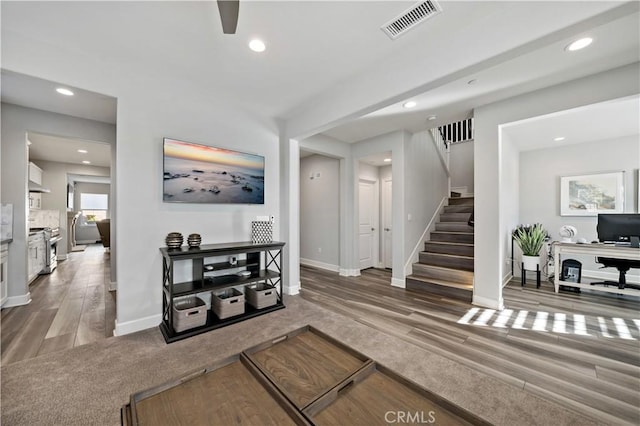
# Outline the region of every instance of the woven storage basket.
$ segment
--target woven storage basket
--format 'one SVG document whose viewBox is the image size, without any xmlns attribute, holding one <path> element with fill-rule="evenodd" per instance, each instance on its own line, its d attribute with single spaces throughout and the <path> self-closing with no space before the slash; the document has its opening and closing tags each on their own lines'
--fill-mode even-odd
<svg viewBox="0 0 640 426">
<path fill-rule="evenodd" d="M 245 291 L 246 293 L 247 302 L 255 308 L 260 309 L 277 304 L 277 293 L 275 287 L 272 286 L 265 283 L 260 283 L 255 286 L 247 287 Z"/>
<path fill-rule="evenodd" d="M 175 299 L 173 305 L 173 327 L 176 332 L 184 331 L 193 328 L 202 326 L 206 324 L 207 316 L 207 311 L 205 302 L 201 299 L 195 296 L 192 296 L 181 299 Z"/>
<path fill-rule="evenodd" d="M 221 319 L 222 319 L 242 314 L 245 312 L 245 301 L 244 294 L 236 289 L 232 288 L 220 292 L 212 293 L 212 311 Z"/>
</svg>

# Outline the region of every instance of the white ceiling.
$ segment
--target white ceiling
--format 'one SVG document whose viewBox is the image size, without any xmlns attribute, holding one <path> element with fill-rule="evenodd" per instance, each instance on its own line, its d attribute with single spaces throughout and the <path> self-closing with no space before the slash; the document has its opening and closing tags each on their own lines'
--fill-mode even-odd
<svg viewBox="0 0 640 426">
<path fill-rule="evenodd" d="M 335 138 L 351 142 L 402 128 L 412 131 L 425 129 L 425 115 L 438 114 L 435 126 L 467 115 L 474 106 L 639 60 L 637 2 L 493 1 L 441 1 L 444 12 L 423 23 L 393 42 L 378 28 L 416 2 L 412 1 L 241 1 L 237 35 L 223 35 L 215 1 L 137 2 L 0 2 L 3 44 L 13 40 L 34 39 L 83 55 L 90 61 L 117 64 L 115 70 L 169 76 L 193 85 L 199 92 L 224 99 L 261 116 L 286 119 L 321 104 L 316 101 L 337 95 L 344 97 L 332 105 L 343 108 L 354 82 L 368 83 L 379 98 L 381 110 L 325 133 Z M 41 98 L 51 96 L 51 86 L 33 87 L 14 75 L 7 81 L 3 72 L 2 100 L 49 110 L 60 108 Z M 424 64 L 424 79 L 415 88 L 428 85 L 431 89 L 416 97 L 420 106 L 406 112 L 397 106 L 401 93 L 389 91 L 415 73 L 415 64 Z M 575 36 L 594 33 L 596 40 L 591 48 L 569 56 L 561 49 Z M 110 116 L 98 114 L 106 108 L 84 105 L 57 112 L 75 115 L 91 112 L 92 119 L 115 122 L 115 103 Z M 257 55 L 246 47 L 250 37 L 263 37 L 268 51 Z M 616 15 L 615 8 L 625 3 L 631 7 Z M 497 51 L 495 46 L 510 44 L 511 50 Z M 470 78 L 478 79 L 474 86 L 466 85 Z M 608 18 L 598 21 L 597 17 L 606 12 Z M 114 99 L 104 95 L 105 104 Z M 610 22 L 613 15 L 622 17 Z"/>
<path fill-rule="evenodd" d="M 111 149 L 110 145 L 107 143 L 76 139 L 64 138 L 55 136 L 29 132 L 28 139 L 31 143 L 29 146 L 29 160 L 42 160 L 66 163 L 87 165 L 81 161 L 90 161 L 92 166 L 110 167 Z M 77 149 L 83 149 L 88 151 L 86 154 L 78 153 Z"/>
<path fill-rule="evenodd" d="M 1 77 L 1 98 L 2 102 L 78 117 L 112 124 L 116 124 L 116 98 L 49 81 L 13 72 L 2 70 Z M 74 92 L 74 96 L 66 96 L 55 92 L 58 87 L 67 88 Z"/>
<path fill-rule="evenodd" d="M 585 107 L 564 111 L 511 124 L 504 126 L 504 131 L 508 136 L 510 142 L 516 144 L 520 151 L 526 151 L 588 142 L 612 140 L 623 137 L 636 137 L 640 144 L 640 97 L 635 96 L 627 98 L 595 104 Z M 563 141 L 553 141 L 557 137 L 565 137 Z"/>
<path fill-rule="evenodd" d="M 473 108 L 541 88 L 633 63 L 640 61 L 640 15 L 636 13 L 583 32 L 595 40 L 587 49 L 575 52 L 566 52 L 565 47 L 577 36 L 572 36 L 500 63 L 466 75 L 456 80 L 374 112 L 323 133 L 329 136 L 350 143 L 356 142 L 398 129 L 406 129 L 413 133 L 473 116 Z M 410 109 L 403 108 L 402 104 L 409 99 L 417 102 L 417 106 Z M 430 115 L 437 115 L 437 120 L 427 121 Z M 598 119 L 594 124 L 603 122 Z"/>
</svg>

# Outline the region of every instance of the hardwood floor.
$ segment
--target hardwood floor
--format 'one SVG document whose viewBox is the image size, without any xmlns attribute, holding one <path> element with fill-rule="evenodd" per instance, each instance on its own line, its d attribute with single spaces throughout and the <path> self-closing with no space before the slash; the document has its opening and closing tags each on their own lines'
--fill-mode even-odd
<svg viewBox="0 0 640 426">
<path fill-rule="evenodd" d="M 640 298 L 591 291 L 554 293 L 551 283 L 544 283 L 538 290 L 532 282 L 523 288 L 513 281 L 504 288 L 505 311 L 497 311 L 474 307 L 468 303 L 439 296 L 391 287 L 389 271 L 371 269 L 363 271 L 361 277 L 341 277 L 335 273 L 309 267 L 301 267 L 302 298 L 389 334 L 398 337 L 559 404 L 569 409 L 609 424 L 640 424 Z"/>
<path fill-rule="evenodd" d="M 115 292 L 108 291 L 110 279 L 109 254 L 101 245 L 89 245 L 85 251 L 70 253 L 68 259 L 60 262 L 52 274 L 39 276 L 30 286 L 32 300 L 28 305 L 3 309 L 0 314 L 1 339 L 1 364 L 4 365 L 56 351 L 82 345 L 112 336 L 115 322 Z"/>
</svg>

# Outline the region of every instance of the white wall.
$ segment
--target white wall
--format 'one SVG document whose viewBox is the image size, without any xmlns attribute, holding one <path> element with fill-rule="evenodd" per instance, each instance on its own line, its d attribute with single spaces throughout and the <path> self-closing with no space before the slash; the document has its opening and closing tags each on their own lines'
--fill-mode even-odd
<svg viewBox="0 0 640 426">
<path fill-rule="evenodd" d="M 578 231 L 576 238 L 584 238 L 590 241 L 597 239 L 597 217 L 581 216 L 560 216 L 560 177 L 565 176 L 591 174 L 614 171 L 625 171 L 625 187 L 624 211 L 628 213 L 637 212 L 636 194 L 638 193 L 636 172 L 640 166 L 640 146 L 637 135 L 618 139 L 576 144 L 553 148 L 520 152 L 520 222 L 525 223 L 541 222 L 550 234 L 553 240 L 559 240 L 558 229 L 564 225 L 573 225 Z M 612 272 L 617 280 L 616 269 L 596 270 L 602 266 L 594 262 L 593 256 L 573 256 L 583 264 L 583 276 L 594 276 L 594 272 Z M 638 270 L 632 270 L 628 274 L 638 276 Z"/>
<path fill-rule="evenodd" d="M 506 194 L 502 192 L 501 168 L 505 166 L 498 143 L 500 136 L 499 125 L 545 114 L 612 99 L 633 95 L 640 92 L 639 67 L 635 64 L 543 89 L 478 108 L 474 112 L 475 135 L 474 148 L 475 167 L 474 174 L 475 222 L 474 303 L 499 309 L 503 305 L 501 287 L 502 278 L 506 269 L 510 269 L 509 261 L 510 253 L 505 250 L 506 242 L 511 238 L 507 230 L 513 228 L 518 223 L 509 223 L 504 213 L 505 206 L 517 199 L 517 194 Z"/>
<path fill-rule="evenodd" d="M 404 267 L 409 268 L 410 264 L 417 262 L 419 251 L 423 251 L 425 238 L 428 234 L 428 228 L 435 224 L 434 215 L 436 219 L 444 200 L 448 195 L 448 178 L 444 167 L 440 159 L 430 131 L 422 131 L 411 136 L 405 143 L 405 162 L 403 167 L 405 178 L 405 197 L 404 201 L 406 218 L 404 250 L 408 257 Z"/>
<path fill-rule="evenodd" d="M 505 236 L 501 242 L 502 244 L 501 250 L 508 255 L 509 259 L 511 255 L 511 236 L 514 228 L 513 223 L 530 223 L 521 221 L 519 208 L 518 199 L 524 196 L 520 189 L 520 170 L 519 151 L 515 144 L 509 138 L 507 132 L 503 132 L 500 147 L 502 155 L 501 167 L 500 172 L 501 192 L 500 196 L 503 201 L 501 214 L 504 218 L 502 225 L 501 234 Z M 506 284 L 512 277 L 510 264 L 502 270 L 502 285 Z M 514 245 L 516 253 L 515 264 L 513 270 L 515 276 L 520 276 L 518 265 L 521 265 L 519 249 Z M 546 260 L 541 253 L 542 263 Z M 523 194 L 530 194 L 527 191 Z"/>
<path fill-rule="evenodd" d="M 62 240 L 58 245 L 58 255 L 64 258 L 67 254 L 68 235 L 67 218 L 67 190 L 68 174 L 108 177 L 110 176 L 110 168 L 76 164 L 36 160 L 35 163 L 43 169 L 43 182 L 46 182 L 46 187 L 52 192 L 42 194 L 43 204 L 43 208 L 58 210 L 60 213 L 60 231 Z M 74 211 L 78 211 L 80 206 L 78 200 L 74 200 Z M 113 135 L 115 139 L 115 127 Z M 74 195 L 78 196 L 78 191 Z"/>
<path fill-rule="evenodd" d="M 234 107 L 233 101 L 204 93 L 190 81 L 143 68 L 137 62 L 89 60 L 83 55 L 57 46 L 17 36 L 3 40 L 3 66 L 11 70 L 117 97 L 118 101 L 116 166 L 117 172 L 115 210 L 118 221 L 116 232 L 117 243 L 118 281 L 116 335 L 159 325 L 161 318 L 162 261 L 159 250 L 168 232 L 201 233 L 204 244 L 233 241 L 247 241 L 250 237 L 250 222 L 258 215 L 273 215 L 277 218 L 273 236 L 279 239 L 281 218 L 280 213 L 280 152 L 277 124 L 265 117 L 250 115 L 244 110 Z M 162 138 L 166 136 L 258 154 L 265 156 L 265 205 L 203 205 L 162 203 Z M 285 286 L 297 278 L 287 273 L 284 278 Z M 22 184 L 26 193 L 26 170 L 22 174 Z"/>
<path fill-rule="evenodd" d="M 340 160 L 316 154 L 311 156 L 300 159 L 300 262 L 339 272 L 340 256 Z"/>
<path fill-rule="evenodd" d="M 9 247 L 9 257 L 8 292 L 9 298 L 5 306 L 27 303 L 30 299 L 27 281 L 27 261 L 28 205 L 27 201 L 28 159 L 26 136 L 28 131 L 111 143 L 115 138 L 115 127 L 109 124 L 3 103 L 1 113 L 2 135 L 2 202 L 14 204 L 14 224 L 13 241 Z M 43 200 L 45 208 L 51 209 L 56 207 L 49 204 L 48 195 L 44 193 Z M 55 184 L 47 174 L 43 174 L 43 179 L 49 185 Z M 6 57 L 3 51 L 3 62 Z M 64 185 L 66 195 L 66 179 Z M 38 75 L 36 71 L 31 75 Z M 46 62 L 43 67 L 47 67 Z"/>
<path fill-rule="evenodd" d="M 353 241 L 352 237 L 354 224 L 351 219 L 353 208 L 353 187 L 352 183 L 355 175 L 352 164 L 352 145 L 322 134 L 318 134 L 304 139 L 300 141 L 300 147 L 306 150 L 339 159 L 340 176 L 339 205 L 340 226 L 339 245 L 340 256 L 339 259 L 340 275 L 349 276 L 357 273 L 353 266 Z"/>
<path fill-rule="evenodd" d="M 466 142 L 458 143 L 450 145 L 450 165 L 451 187 L 467 187 L 467 193 L 474 193 L 474 184 L 473 180 L 474 170 L 474 159 L 473 155 L 474 149 L 474 141 L 470 141 Z"/>
</svg>

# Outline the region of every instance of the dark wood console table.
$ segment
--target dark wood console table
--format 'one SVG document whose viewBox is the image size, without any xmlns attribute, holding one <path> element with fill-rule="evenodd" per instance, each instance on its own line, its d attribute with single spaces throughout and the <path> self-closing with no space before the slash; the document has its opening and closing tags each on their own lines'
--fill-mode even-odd
<svg viewBox="0 0 640 426">
<path fill-rule="evenodd" d="M 163 257 L 163 314 L 160 329 L 167 343 L 176 341 L 284 308 L 282 293 L 282 249 L 285 243 L 281 242 L 261 243 L 238 242 L 230 243 L 202 245 L 196 248 L 184 247 L 173 249 L 165 247 L 159 249 Z M 233 288 L 243 291 L 246 286 L 263 283 L 274 287 L 277 293 L 277 299 L 275 304 L 258 310 L 247 303 L 243 314 L 220 320 L 211 310 L 207 311 L 206 325 L 178 332 L 173 328 L 174 298 Z M 191 267 L 191 280 L 182 282 L 174 282 L 174 273 L 176 262 L 189 262 Z M 251 273 L 247 276 L 238 276 L 234 271 L 246 270 Z M 237 256 L 237 264 L 230 264 L 229 256 Z M 231 272 L 226 275 L 224 271 Z"/>
</svg>

